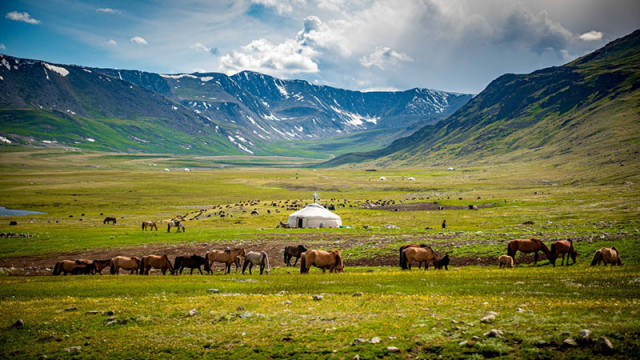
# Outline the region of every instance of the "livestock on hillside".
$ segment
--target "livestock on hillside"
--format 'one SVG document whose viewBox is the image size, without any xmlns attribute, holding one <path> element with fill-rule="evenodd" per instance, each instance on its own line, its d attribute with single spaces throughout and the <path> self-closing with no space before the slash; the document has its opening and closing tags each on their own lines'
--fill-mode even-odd
<svg viewBox="0 0 640 360">
<path fill-rule="evenodd" d="M 562 255 L 562 259 L 561 266 L 565 265 L 564 264 L 565 258 L 565 253 L 567 256 L 567 261 L 566 265 L 569 266 L 569 259 L 572 259 L 574 265 L 576 262 L 577 252 L 573 246 L 573 242 L 571 239 L 559 240 L 552 243 L 550 250 L 550 256 L 549 260 L 555 268 L 556 261 L 560 254 Z"/>
<path fill-rule="evenodd" d="M 308 250 L 301 255 L 301 264 L 300 273 L 303 274 L 308 273 L 312 265 L 322 269 L 324 274 L 328 268 L 331 273 L 336 272 L 343 273 L 344 265 L 340 252 L 337 250 L 330 251 L 316 250 Z"/>
<path fill-rule="evenodd" d="M 623 264 L 620 256 L 618 250 L 614 247 L 609 248 L 602 248 L 596 251 L 592 261 L 591 266 L 600 265 L 600 263 L 604 263 L 604 267 L 608 264 L 622 266 Z"/>
<path fill-rule="evenodd" d="M 551 257 L 550 250 L 540 239 L 534 238 L 528 239 L 516 239 L 512 240 L 507 243 L 507 254 L 513 258 L 515 263 L 515 256 L 518 251 L 525 253 L 534 253 L 534 264 L 537 264 L 538 258 L 538 252 L 542 251 L 548 259 Z"/>
</svg>

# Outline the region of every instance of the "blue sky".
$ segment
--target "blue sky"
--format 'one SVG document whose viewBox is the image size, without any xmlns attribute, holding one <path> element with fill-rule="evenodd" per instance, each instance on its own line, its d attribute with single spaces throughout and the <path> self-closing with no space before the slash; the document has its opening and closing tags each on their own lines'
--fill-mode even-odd
<svg viewBox="0 0 640 360">
<path fill-rule="evenodd" d="M 163 73 L 202 72 L 224 72 L 230 74 L 246 69 L 266 73 L 277 77 L 305 79 L 315 83 L 357 90 L 428 88 L 469 93 L 479 93 L 491 80 L 504 73 L 523 73 L 568 62 L 640 27 L 640 1 L 618 0 L 547 0 L 529 1 L 495 0 L 335 0 L 151 1 L 3 0 L 0 5 L 0 52 L 17 57 L 40 59 L 55 63 L 140 70 Z"/>
</svg>

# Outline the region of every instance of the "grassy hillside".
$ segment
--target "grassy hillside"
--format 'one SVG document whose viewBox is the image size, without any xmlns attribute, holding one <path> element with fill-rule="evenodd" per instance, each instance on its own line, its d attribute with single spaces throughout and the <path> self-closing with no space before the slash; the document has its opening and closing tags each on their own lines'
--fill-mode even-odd
<svg viewBox="0 0 640 360">
<path fill-rule="evenodd" d="M 620 172 L 615 167 L 638 168 L 640 156 L 640 41 L 640 30 L 630 35 L 615 41 L 600 50 L 563 66 L 550 68 L 523 75 L 507 74 L 496 79 L 482 92 L 450 117 L 433 126 L 426 126 L 407 138 L 398 139 L 387 148 L 367 153 L 348 154 L 328 162 L 327 166 L 370 161 L 379 166 L 414 166 L 418 165 L 457 166 L 472 164 L 512 163 L 516 161 L 535 161 L 548 166 L 563 166 L 568 169 L 578 166 L 584 170 L 606 167 L 609 171 Z"/>
</svg>

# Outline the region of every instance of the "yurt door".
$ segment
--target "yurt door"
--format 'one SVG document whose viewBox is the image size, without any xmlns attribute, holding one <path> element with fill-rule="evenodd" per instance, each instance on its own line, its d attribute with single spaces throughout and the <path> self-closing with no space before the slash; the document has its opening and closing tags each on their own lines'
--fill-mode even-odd
<svg viewBox="0 0 640 360">
<path fill-rule="evenodd" d="M 296 227 L 301 228 L 303 227 L 303 218 L 298 218 L 297 220 L 298 220 L 297 224 L 299 225 Z"/>
</svg>

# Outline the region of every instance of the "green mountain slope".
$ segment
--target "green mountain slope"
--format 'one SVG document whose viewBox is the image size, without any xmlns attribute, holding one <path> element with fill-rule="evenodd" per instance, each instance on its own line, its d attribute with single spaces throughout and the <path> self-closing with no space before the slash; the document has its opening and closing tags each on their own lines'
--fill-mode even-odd
<svg viewBox="0 0 640 360">
<path fill-rule="evenodd" d="M 371 152 L 346 154 L 327 162 L 323 166 L 335 166 L 350 163 L 368 161 L 381 166 L 460 165 L 542 160 L 557 165 L 578 163 L 590 167 L 596 165 L 634 166 L 637 170 L 640 146 L 640 30 L 607 45 L 603 48 L 563 66 L 549 68 L 524 75 L 507 74 L 498 78 L 488 85 L 486 89 L 448 118 L 434 125 L 425 126 L 410 136 L 396 140 L 387 148 Z"/>
</svg>

